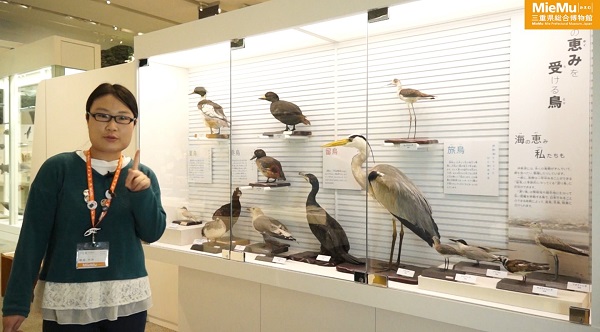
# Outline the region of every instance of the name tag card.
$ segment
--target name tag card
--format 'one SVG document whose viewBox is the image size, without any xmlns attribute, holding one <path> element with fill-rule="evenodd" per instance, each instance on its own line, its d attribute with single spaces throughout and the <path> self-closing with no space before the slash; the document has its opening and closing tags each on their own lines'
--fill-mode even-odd
<svg viewBox="0 0 600 332">
<path fill-rule="evenodd" d="M 486 274 L 487 277 L 497 278 L 502 279 L 507 277 L 508 273 L 505 271 L 491 269 L 487 269 Z"/>
<path fill-rule="evenodd" d="M 269 257 L 262 255 L 257 255 L 259 256 L 255 256 L 255 260 L 274 263 L 283 264 L 285 263 L 287 259 L 283 257 L 276 257 L 278 256 L 273 257 Z"/>
<path fill-rule="evenodd" d="M 534 285 L 532 291 L 532 293 L 542 295 L 554 297 L 557 297 L 558 295 L 558 290 L 555 288 L 551 288 L 542 286 Z"/>
<path fill-rule="evenodd" d="M 76 269 L 83 269 L 104 268 L 108 267 L 109 247 L 109 242 L 99 242 L 95 243 L 88 242 L 77 244 L 76 259 Z"/>
<path fill-rule="evenodd" d="M 457 281 L 471 284 L 475 284 L 477 281 L 477 277 L 473 275 L 463 274 L 456 274 L 455 279 Z"/>
<path fill-rule="evenodd" d="M 316 260 L 325 262 L 329 262 L 331 258 L 330 256 L 324 255 L 318 255 L 316 258 Z"/>
<path fill-rule="evenodd" d="M 407 277 L 411 278 L 414 277 L 415 271 L 401 268 L 399 268 L 396 273 L 396 274 Z"/>
<path fill-rule="evenodd" d="M 567 285 L 567 289 L 570 290 L 580 292 L 590 293 L 591 291 L 591 285 L 587 284 L 578 283 L 572 282 L 568 282 Z"/>
<path fill-rule="evenodd" d="M 236 245 L 234 248 L 235 251 L 245 251 L 246 246 L 242 245 Z"/>
<path fill-rule="evenodd" d="M 193 242 L 193 244 L 202 244 L 208 242 L 208 240 L 206 239 L 194 239 Z"/>
</svg>

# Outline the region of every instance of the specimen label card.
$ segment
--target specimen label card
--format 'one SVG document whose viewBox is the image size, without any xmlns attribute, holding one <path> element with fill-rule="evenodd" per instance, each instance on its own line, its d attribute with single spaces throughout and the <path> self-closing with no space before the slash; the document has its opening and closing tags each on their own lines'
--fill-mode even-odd
<svg viewBox="0 0 600 332">
<path fill-rule="evenodd" d="M 399 275 L 411 278 L 414 277 L 415 271 L 401 268 L 399 268 L 396 273 Z"/>
<path fill-rule="evenodd" d="M 188 152 L 188 183 L 212 183 L 212 149 L 209 147 L 197 147 L 199 148 L 190 149 Z"/>
<path fill-rule="evenodd" d="M 536 294 L 549 296 L 553 297 L 557 297 L 558 295 L 558 291 L 556 288 L 552 288 L 536 285 L 534 285 L 532 289 L 532 293 Z"/>
<path fill-rule="evenodd" d="M 489 269 L 487 269 L 486 272 L 486 276 L 496 278 L 502 279 L 507 277 L 508 273 L 505 271 Z"/>
<path fill-rule="evenodd" d="M 258 180 L 257 170 L 255 160 L 250 160 L 254 153 L 255 147 L 248 145 L 234 145 L 231 150 L 231 178 L 233 184 L 246 183 L 252 183 Z"/>
<path fill-rule="evenodd" d="M 338 147 L 328 147 L 323 149 L 323 181 L 322 188 L 333 189 L 337 189 L 360 190 L 361 188 L 353 177 L 351 167 L 351 160 L 357 152 L 357 149 L 340 146 Z"/>
<path fill-rule="evenodd" d="M 475 284 L 477 281 L 477 277 L 473 275 L 463 274 L 456 274 L 455 279 L 457 281 L 471 284 Z"/>
<path fill-rule="evenodd" d="M 495 141 L 477 141 L 465 140 L 463 141 L 451 141 L 445 142 L 444 149 L 444 192 L 447 194 L 457 194 L 491 196 L 499 196 L 499 164 L 498 147 L 499 143 Z"/>
</svg>

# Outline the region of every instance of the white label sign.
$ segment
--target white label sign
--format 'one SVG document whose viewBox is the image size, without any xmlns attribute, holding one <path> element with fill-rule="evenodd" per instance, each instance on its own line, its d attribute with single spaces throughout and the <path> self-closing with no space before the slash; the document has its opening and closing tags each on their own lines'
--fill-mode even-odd
<svg viewBox="0 0 600 332">
<path fill-rule="evenodd" d="M 396 273 L 399 275 L 411 278 L 414 276 L 415 272 L 416 271 L 405 269 L 399 268 Z"/>
<path fill-rule="evenodd" d="M 473 275 L 463 274 L 456 274 L 455 279 L 457 281 L 471 284 L 475 284 L 477 281 L 477 277 Z"/>
<path fill-rule="evenodd" d="M 553 297 L 557 297 L 558 295 L 558 290 L 554 288 L 551 288 L 542 286 L 534 285 L 532 291 L 532 293 L 536 294 L 549 296 Z"/>
<path fill-rule="evenodd" d="M 324 255 L 318 255 L 316 258 L 316 260 L 320 261 L 329 262 L 331 258 L 330 256 Z"/>
<path fill-rule="evenodd" d="M 587 284 L 578 283 L 572 282 L 568 282 L 567 287 L 568 290 L 576 291 L 581 292 L 590 293 L 591 291 L 591 285 Z"/>
<path fill-rule="evenodd" d="M 286 262 L 286 258 L 282 257 L 273 257 L 273 258 L 272 262 L 275 263 L 284 264 Z"/>
<path fill-rule="evenodd" d="M 489 269 L 487 269 L 486 274 L 486 276 L 494 278 L 497 278 L 502 279 L 507 277 L 508 273 L 505 271 Z"/>
</svg>

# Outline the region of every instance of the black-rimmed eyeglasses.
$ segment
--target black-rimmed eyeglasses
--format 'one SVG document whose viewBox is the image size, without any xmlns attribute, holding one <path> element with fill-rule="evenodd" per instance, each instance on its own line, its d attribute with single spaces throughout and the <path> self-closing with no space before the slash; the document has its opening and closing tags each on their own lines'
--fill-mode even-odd
<svg viewBox="0 0 600 332">
<path fill-rule="evenodd" d="M 87 114 L 93 117 L 96 121 L 101 122 L 110 122 L 113 118 L 117 124 L 129 124 L 137 119 L 128 116 L 120 115 L 113 116 L 108 114 L 102 113 L 92 113 L 88 112 Z"/>
</svg>

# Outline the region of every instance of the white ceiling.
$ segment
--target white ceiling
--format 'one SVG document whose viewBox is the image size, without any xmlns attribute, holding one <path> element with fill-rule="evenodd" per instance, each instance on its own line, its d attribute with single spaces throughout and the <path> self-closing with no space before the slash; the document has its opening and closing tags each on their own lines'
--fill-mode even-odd
<svg viewBox="0 0 600 332">
<path fill-rule="evenodd" d="M 109 5 L 106 0 L 0 0 L 0 52 L 22 44 L 26 44 L 53 35 L 58 35 L 69 38 L 100 44 L 102 49 L 107 49 L 113 46 L 121 44 L 133 46 L 133 36 L 139 33 L 146 33 L 198 19 L 198 6 L 211 6 L 220 5 L 222 12 L 230 11 L 263 2 L 268 0 L 210 0 L 206 1 L 186 0 L 111 0 Z"/>
</svg>

